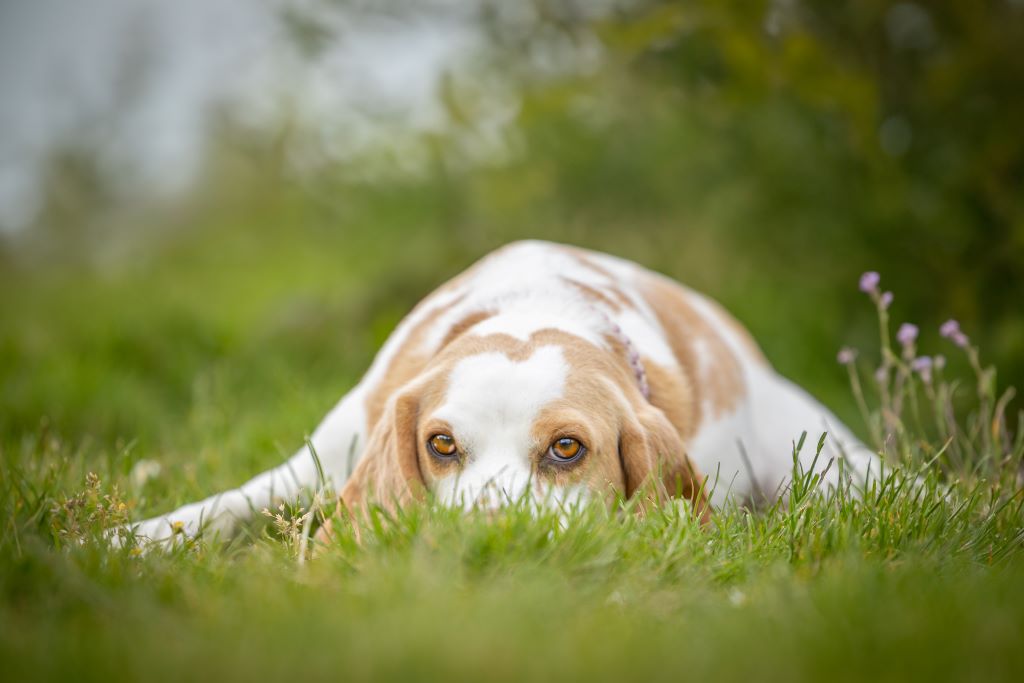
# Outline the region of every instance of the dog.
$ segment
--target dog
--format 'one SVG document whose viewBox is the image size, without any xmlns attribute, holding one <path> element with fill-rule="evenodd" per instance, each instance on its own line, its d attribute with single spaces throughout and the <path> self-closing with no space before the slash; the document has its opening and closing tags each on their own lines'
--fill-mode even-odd
<svg viewBox="0 0 1024 683">
<path fill-rule="evenodd" d="M 783 494 L 794 467 L 794 443 L 804 432 L 829 435 L 820 458 L 811 447 L 799 452 L 800 466 L 828 485 L 840 484 L 840 470 L 863 486 L 878 460 L 824 405 L 774 370 L 748 332 L 718 304 L 664 276 L 617 257 L 542 241 L 515 242 L 491 253 L 422 300 L 392 332 L 361 381 L 342 398 L 293 457 L 241 486 L 131 526 L 138 538 L 158 542 L 207 531 L 229 534 L 256 511 L 329 482 L 339 494 L 338 506 L 353 512 L 372 504 L 403 505 L 429 494 L 444 504 L 476 508 L 494 508 L 523 498 L 540 505 L 575 505 L 600 497 L 688 500 L 694 513 L 706 521 L 712 509 L 733 496 L 742 501 L 768 500 Z M 845 467 L 828 466 L 841 459 Z"/>
</svg>

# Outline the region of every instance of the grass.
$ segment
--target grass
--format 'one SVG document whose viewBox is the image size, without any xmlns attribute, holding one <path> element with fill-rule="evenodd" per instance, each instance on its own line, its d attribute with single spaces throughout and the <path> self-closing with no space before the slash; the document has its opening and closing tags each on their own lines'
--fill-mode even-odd
<svg viewBox="0 0 1024 683">
<path fill-rule="evenodd" d="M 21 285 L 22 296 L 4 299 L 0 404 L 0 667 L 6 680 L 217 679 L 464 679 L 775 680 L 867 679 L 1020 680 L 1024 674 L 1024 496 L 1020 491 L 1021 441 L 1013 439 L 987 369 L 978 364 L 977 393 L 937 375 L 930 384 L 913 370 L 917 349 L 883 347 L 887 383 L 878 395 L 865 379 L 866 435 L 880 434 L 886 455 L 924 473 L 919 484 L 893 471 L 860 499 L 845 489 L 823 493 L 798 472 L 787 499 L 759 512 L 729 506 L 704 530 L 674 505 L 644 515 L 590 508 L 577 511 L 569 524 L 513 506 L 491 520 L 428 505 L 377 518 L 356 537 L 348 526 L 316 559 L 300 564 L 296 530 L 263 518 L 231 542 L 207 539 L 162 554 L 110 549 L 97 540 L 102 529 L 127 514 L 136 519 L 233 484 L 282 459 L 356 377 L 406 305 L 439 281 L 453 264 L 417 268 L 440 254 L 403 233 L 386 233 L 372 243 L 332 251 L 326 244 L 270 238 L 255 249 L 257 266 L 247 270 L 237 244 L 190 238 L 126 269 L 0 273 L 3 285 Z M 163 466 L 154 476 L 137 476 L 154 462 Z M 211 246 L 223 247 L 227 261 L 210 257 Z"/>
<path fill-rule="evenodd" d="M 493 520 L 431 506 L 413 507 L 392 518 L 380 513 L 362 529 L 360 544 L 347 527 L 314 561 L 299 566 L 295 543 L 265 526 L 229 543 L 198 542 L 165 554 L 106 549 L 96 538 L 120 506 L 95 479 L 69 504 L 57 491 L 75 477 L 68 452 L 29 444 L 6 463 L 1 501 L 7 521 L 3 544 L 1 656 L 12 680 L 142 678 L 157 680 L 203 677 L 383 678 L 628 678 L 670 680 L 685 678 L 814 680 L 824 678 L 954 679 L 1013 680 L 1024 670 L 1024 593 L 1020 497 L 994 490 L 950 491 L 932 476 L 917 488 L 891 474 L 861 501 L 842 490 L 825 494 L 800 477 L 787 501 L 757 513 L 732 507 L 721 511 L 712 529 L 701 529 L 685 510 L 670 505 L 643 516 L 591 508 L 577 511 L 569 524 L 513 506 Z"/>
</svg>

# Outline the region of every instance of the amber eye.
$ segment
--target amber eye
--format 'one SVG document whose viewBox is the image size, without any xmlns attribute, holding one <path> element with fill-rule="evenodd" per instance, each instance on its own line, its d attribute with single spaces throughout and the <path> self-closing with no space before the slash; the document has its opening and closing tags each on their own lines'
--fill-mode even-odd
<svg viewBox="0 0 1024 683">
<path fill-rule="evenodd" d="M 553 442 L 549 448 L 549 452 L 554 459 L 562 461 L 569 461 L 574 459 L 581 455 L 584 449 L 582 444 L 574 438 L 564 437 Z"/>
<path fill-rule="evenodd" d="M 453 437 L 447 434 L 436 434 L 428 439 L 428 446 L 435 456 L 442 457 L 451 457 L 457 454 L 457 450 L 456 445 Z"/>
</svg>

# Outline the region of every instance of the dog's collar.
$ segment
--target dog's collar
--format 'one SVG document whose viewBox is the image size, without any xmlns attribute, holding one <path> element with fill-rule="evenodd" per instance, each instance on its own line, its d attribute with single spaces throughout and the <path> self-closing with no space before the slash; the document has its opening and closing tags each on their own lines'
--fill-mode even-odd
<svg viewBox="0 0 1024 683">
<path fill-rule="evenodd" d="M 625 350 L 627 361 L 634 373 L 639 389 L 646 400 L 650 402 L 650 388 L 646 372 L 640 355 L 631 339 L 614 320 L 609 317 L 603 310 L 597 309 L 605 319 L 612 334 Z"/>
</svg>

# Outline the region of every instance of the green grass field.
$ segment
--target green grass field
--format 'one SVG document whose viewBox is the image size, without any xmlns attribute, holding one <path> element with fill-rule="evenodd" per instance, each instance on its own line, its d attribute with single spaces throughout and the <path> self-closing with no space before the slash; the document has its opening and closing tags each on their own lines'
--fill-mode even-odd
<svg viewBox="0 0 1024 683">
<path fill-rule="evenodd" d="M 66 257 L 57 268 L 12 261 L 2 274 L 0 465 L 0 667 L 4 680 L 256 680 L 473 679 L 766 680 L 1020 680 L 1024 675 L 1024 519 L 1018 481 L 1020 442 L 986 459 L 981 432 L 965 430 L 956 448 L 982 454 L 967 464 L 955 462 L 930 430 L 900 432 L 899 442 L 912 462 L 937 459 L 921 488 L 895 476 L 862 499 L 816 492 L 802 481 L 785 504 L 757 512 L 727 508 L 704 530 L 671 505 L 641 518 L 628 512 L 583 509 L 568 526 L 515 509 L 489 520 L 425 506 L 365 528 L 361 545 L 347 527 L 315 560 L 300 564 L 296 537 L 263 519 L 231 542 L 202 541 L 166 554 L 111 550 L 96 540 L 102 528 L 125 514 L 138 519 L 239 482 L 287 456 L 360 373 L 406 306 L 470 260 L 457 251 L 453 259 L 426 233 L 391 232 L 304 235 L 265 232 L 255 241 L 240 230 L 200 230 L 98 265 Z M 145 480 L 132 474 L 141 460 L 160 463 L 160 472 Z M 817 391 L 841 385 L 841 367 L 830 380 L 808 382 Z M 833 358 L 834 348 L 799 352 Z"/>
</svg>

